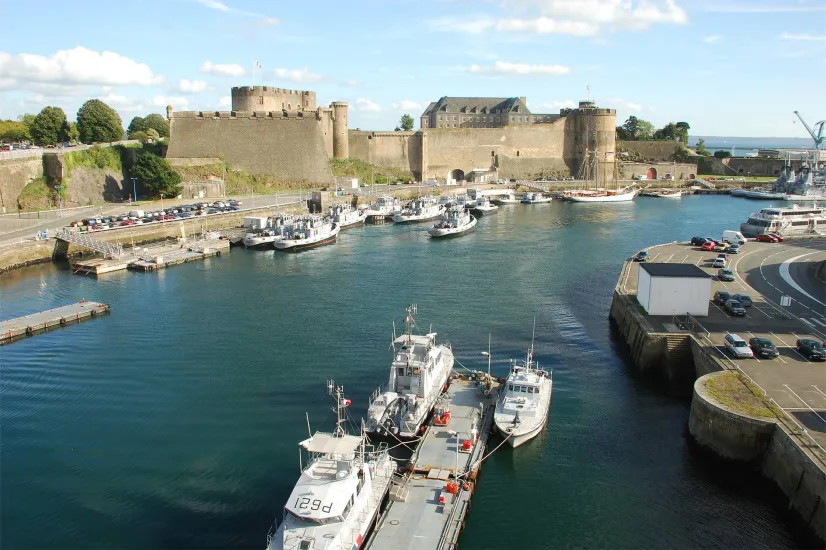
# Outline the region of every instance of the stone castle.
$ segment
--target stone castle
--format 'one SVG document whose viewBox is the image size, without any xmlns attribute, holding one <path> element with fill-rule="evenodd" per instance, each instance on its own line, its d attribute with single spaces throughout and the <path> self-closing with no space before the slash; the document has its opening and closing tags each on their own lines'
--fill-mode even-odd
<svg viewBox="0 0 826 550">
<path fill-rule="evenodd" d="M 529 111 L 525 97 L 500 98 L 444 97 L 430 104 L 420 118 L 421 129 L 417 131 L 374 132 L 348 129 L 348 103 L 335 101 L 328 107 L 316 107 L 316 92 L 256 86 L 232 88 L 232 111 L 173 112 L 171 107 L 167 108 L 171 134 L 167 158 L 177 164 L 207 164 L 221 158 L 233 167 L 255 174 L 270 174 L 283 181 L 304 181 L 313 185 L 325 186 L 333 183 L 329 159 L 354 158 L 379 166 L 408 171 L 419 180 L 475 180 L 489 178 L 493 174 L 500 178 L 526 178 L 538 173 L 576 175 L 590 152 L 596 149 L 601 181 L 611 181 L 614 173 L 616 110 L 597 107 L 593 101 L 581 101 L 577 109 L 564 109 L 554 114 L 539 114 Z"/>
</svg>

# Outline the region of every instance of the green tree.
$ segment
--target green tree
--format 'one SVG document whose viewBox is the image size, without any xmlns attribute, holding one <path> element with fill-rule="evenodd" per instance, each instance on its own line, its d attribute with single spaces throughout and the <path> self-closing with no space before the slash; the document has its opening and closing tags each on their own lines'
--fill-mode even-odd
<svg viewBox="0 0 826 550">
<path fill-rule="evenodd" d="M 140 131 L 145 132 L 149 127 L 146 122 L 145 118 L 137 116 L 131 120 L 129 125 L 127 129 L 127 136 L 131 139 L 138 139 L 132 137 L 132 133 Z"/>
<path fill-rule="evenodd" d="M 718 159 L 722 159 L 729 158 L 733 155 L 728 151 L 722 150 L 716 150 L 713 154 L 714 157 Z"/>
<path fill-rule="evenodd" d="M 630 140 L 628 132 L 625 130 L 624 126 L 617 126 L 616 129 L 616 139 L 623 140 Z"/>
<path fill-rule="evenodd" d="M 707 148 L 706 149 L 705 143 L 703 139 L 699 139 L 695 147 L 695 150 L 698 155 L 707 156 L 711 154 Z"/>
<path fill-rule="evenodd" d="M 153 129 L 158 133 L 160 137 L 169 137 L 170 133 L 169 124 L 167 120 L 162 115 L 155 113 L 149 115 L 144 119 L 147 126 L 146 130 Z"/>
<path fill-rule="evenodd" d="M 638 122 L 638 129 L 636 137 L 637 140 L 648 140 L 652 139 L 653 134 L 655 130 L 654 125 L 650 122 L 645 120 L 639 119 Z"/>
<path fill-rule="evenodd" d="M 655 131 L 653 135 L 654 140 L 676 140 L 676 128 L 674 123 L 670 122 L 662 128 Z"/>
<path fill-rule="evenodd" d="M 650 140 L 654 130 L 653 124 L 647 121 L 632 115 L 625 122 L 621 128 L 623 129 L 622 135 L 625 136 L 620 139 L 633 140 Z"/>
<path fill-rule="evenodd" d="M 78 111 L 77 122 L 80 140 L 84 143 L 113 142 L 123 139 L 123 131 L 121 118 L 116 111 L 100 100 L 94 99 L 85 102 Z"/>
<path fill-rule="evenodd" d="M 148 136 L 146 131 L 141 130 L 137 130 L 130 133 L 128 137 L 131 140 L 136 140 L 142 143 L 148 143 Z"/>
<path fill-rule="evenodd" d="M 46 106 L 34 119 L 31 126 L 31 134 L 34 141 L 37 145 L 53 145 L 66 140 L 66 132 L 68 125 L 64 111 L 58 107 Z"/>
<path fill-rule="evenodd" d="M 79 139 L 79 133 L 78 128 L 76 122 L 70 122 L 68 126 L 67 135 L 67 139 L 72 142 L 77 142 Z"/>
<path fill-rule="evenodd" d="M 4 141 L 15 142 L 27 140 L 31 139 L 29 128 L 25 123 L 19 121 L 5 120 L 0 120 L 0 140 Z"/>
<path fill-rule="evenodd" d="M 149 128 L 146 132 L 146 133 L 148 140 L 157 141 L 161 138 L 158 132 L 153 128 Z"/>
<path fill-rule="evenodd" d="M 132 177 L 137 178 L 147 192 L 153 196 L 168 198 L 176 196 L 181 192 L 180 184 L 181 180 L 180 175 L 174 171 L 166 160 L 156 155 L 144 152 L 139 154 L 130 172 Z"/>
<path fill-rule="evenodd" d="M 688 142 L 688 133 L 690 129 L 690 125 L 686 122 L 677 122 L 675 125 L 675 138 L 682 142 L 684 144 Z"/>
<path fill-rule="evenodd" d="M 413 129 L 414 125 L 414 121 L 413 117 L 409 114 L 405 113 L 401 117 L 399 125 L 403 131 L 409 131 Z"/>
<path fill-rule="evenodd" d="M 18 121 L 26 125 L 30 132 L 36 115 L 30 113 L 26 113 L 18 116 Z"/>
</svg>

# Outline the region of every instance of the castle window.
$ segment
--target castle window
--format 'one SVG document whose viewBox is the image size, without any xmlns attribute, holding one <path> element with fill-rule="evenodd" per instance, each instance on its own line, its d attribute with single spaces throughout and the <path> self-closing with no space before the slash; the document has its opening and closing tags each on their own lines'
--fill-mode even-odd
<svg viewBox="0 0 826 550">
<path fill-rule="evenodd" d="M 483 117 L 483 122 L 487 122 L 487 117 Z"/>
<path fill-rule="evenodd" d="M 479 122 L 480 121 L 480 117 L 478 116 L 475 117 L 476 122 Z"/>
<path fill-rule="evenodd" d="M 454 122 L 455 121 L 457 120 L 457 116 L 455 114 L 453 117 Z"/>
<path fill-rule="evenodd" d="M 512 122 L 514 121 L 514 117 L 512 114 L 510 117 L 510 121 Z"/>
<path fill-rule="evenodd" d="M 287 110 L 290 111 L 292 110 L 292 108 L 291 104 L 288 104 L 287 106 Z"/>
<path fill-rule="evenodd" d="M 442 120 L 442 116 L 440 114 L 438 117 L 439 122 L 440 121 Z"/>
<path fill-rule="evenodd" d="M 466 117 L 462 117 L 461 120 L 463 122 L 467 121 L 466 120 Z"/>
<path fill-rule="evenodd" d="M 517 119 L 518 122 L 521 122 L 522 121 L 522 117 L 520 116 L 518 116 Z"/>
<path fill-rule="evenodd" d="M 518 150 L 516 153 L 517 158 L 518 157 L 520 156 L 520 152 Z"/>
</svg>

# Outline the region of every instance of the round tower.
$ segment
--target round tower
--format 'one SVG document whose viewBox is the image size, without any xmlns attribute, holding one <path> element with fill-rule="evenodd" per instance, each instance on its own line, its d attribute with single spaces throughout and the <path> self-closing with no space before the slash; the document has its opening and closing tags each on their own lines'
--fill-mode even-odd
<svg viewBox="0 0 826 550">
<path fill-rule="evenodd" d="M 593 101 L 580 101 L 579 108 L 575 111 L 576 119 L 575 154 L 580 163 L 584 160 L 593 161 L 593 154 L 597 155 L 597 163 L 599 174 L 599 181 L 601 185 L 605 182 L 613 182 L 616 139 L 616 111 L 612 109 L 597 108 Z M 595 174 L 591 173 L 588 177 L 593 178 Z"/>
<path fill-rule="evenodd" d="M 348 102 L 333 102 L 331 105 L 333 112 L 333 154 L 334 158 L 338 158 L 345 159 L 349 157 L 348 124 Z"/>
<path fill-rule="evenodd" d="M 231 88 L 232 111 L 289 111 L 316 110 L 316 92 L 276 88 L 265 86 L 243 86 Z"/>
</svg>

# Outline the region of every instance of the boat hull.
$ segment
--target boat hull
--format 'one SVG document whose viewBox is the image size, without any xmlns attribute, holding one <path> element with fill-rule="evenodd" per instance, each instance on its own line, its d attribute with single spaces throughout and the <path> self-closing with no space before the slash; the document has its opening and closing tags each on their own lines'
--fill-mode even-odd
<svg viewBox="0 0 826 550">
<path fill-rule="evenodd" d="M 392 217 L 393 222 L 397 224 L 411 224 L 427 222 L 441 217 L 442 213 L 441 212 L 437 214 L 419 218 L 420 217 L 408 217 L 397 215 Z"/>
<path fill-rule="evenodd" d="M 477 217 L 494 214 L 498 212 L 498 207 L 494 208 L 486 209 L 472 208 L 471 210 L 472 214 Z"/>
<path fill-rule="evenodd" d="M 448 238 L 462 236 L 474 230 L 478 221 L 472 217 L 472 221 L 460 228 L 453 228 L 443 229 L 431 228 L 428 232 L 431 238 Z"/>
<path fill-rule="evenodd" d="M 506 441 L 509 446 L 513 448 L 518 447 L 534 438 L 543 430 L 547 423 L 547 414 L 542 423 L 538 425 L 534 428 L 522 434 L 515 435 L 508 437 L 510 434 L 503 428 L 497 424 L 496 429 L 503 438 L 507 438 Z"/>
<path fill-rule="evenodd" d="M 614 202 L 626 202 L 631 201 L 636 197 L 637 193 L 636 191 L 632 191 L 632 192 L 620 194 L 610 195 L 577 196 L 568 196 L 568 199 L 574 202 L 585 203 Z"/>
<path fill-rule="evenodd" d="M 281 241 L 279 245 L 283 244 L 285 246 L 275 246 L 276 250 L 287 252 L 298 252 L 334 243 L 337 239 L 338 233 L 334 234 L 321 240 L 305 243 L 299 243 L 293 244 L 293 241 Z"/>
<path fill-rule="evenodd" d="M 246 240 L 242 241 L 244 246 L 249 249 L 258 250 L 265 250 L 274 248 L 274 239 L 268 240 L 250 240 L 244 239 Z"/>
</svg>

